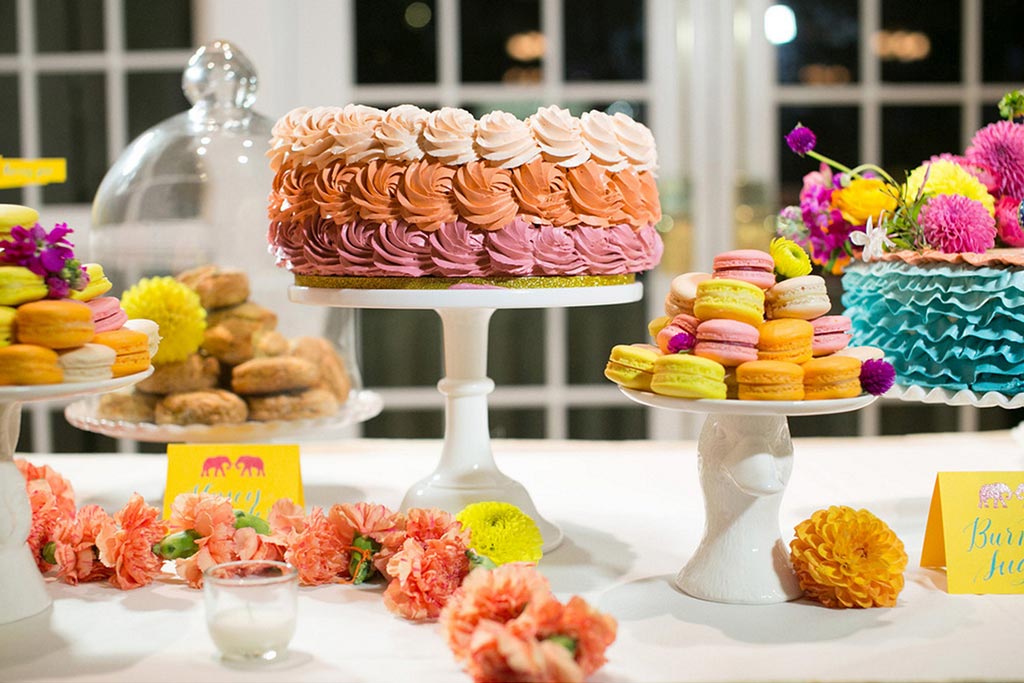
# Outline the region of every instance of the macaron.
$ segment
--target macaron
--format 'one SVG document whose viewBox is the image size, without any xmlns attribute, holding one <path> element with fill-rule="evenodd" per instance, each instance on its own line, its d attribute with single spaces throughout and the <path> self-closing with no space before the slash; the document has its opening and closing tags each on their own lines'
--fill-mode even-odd
<svg viewBox="0 0 1024 683">
<path fill-rule="evenodd" d="M 126 329 L 120 329 L 95 335 L 93 342 L 112 348 L 116 353 L 116 358 L 112 367 L 113 375 L 116 378 L 143 371 L 150 366 L 149 339 L 144 333 Z"/>
<path fill-rule="evenodd" d="M 713 277 L 740 280 L 753 284 L 765 291 L 775 284 L 774 259 L 767 252 L 751 249 L 742 249 L 725 252 L 714 257 L 713 262 Z"/>
<path fill-rule="evenodd" d="M 120 329 L 128 319 L 127 313 L 121 308 L 120 301 L 115 297 L 104 296 L 89 300 L 84 303 L 92 310 L 95 332 L 100 333 Z"/>
<path fill-rule="evenodd" d="M 758 360 L 745 363 L 737 367 L 736 374 L 738 385 L 738 399 L 743 400 L 796 401 L 804 399 L 803 369 L 800 365 L 783 361 Z"/>
<path fill-rule="evenodd" d="M 70 298 L 80 301 L 88 301 L 96 298 L 108 292 L 113 286 L 112 282 L 108 279 L 104 272 L 102 265 L 93 263 L 83 265 L 89 277 L 89 284 L 81 291 L 73 291 L 69 294 Z"/>
<path fill-rule="evenodd" d="M 853 357 L 832 355 L 813 359 L 803 364 L 805 399 L 810 400 L 852 398 L 860 395 L 862 391 L 859 379 L 861 367 L 861 361 Z"/>
<path fill-rule="evenodd" d="M 728 319 L 714 319 L 703 322 L 698 326 L 694 351 L 695 355 L 713 360 L 727 367 L 733 367 L 758 358 L 758 345 L 759 333 L 758 328 L 748 324 Z"/>
<path fill-rule="evenodd" d="M 92 340 L 94 333 L 91 310 L 84 303 L 68 300 L 42 300 L 24 304 L 16 309 L 16 337 L 20 343 L 33 344 L 53 349 L 66 349 L 80 346 Z"/>
<path fill-rule="evenodd" d="M 16 315 L 16 308 L 5 306 L 0 306 L 0 347 L 9 346 L 14 340 L 14 335 L 13 328 Z"/>
<path fill-rule="evenodd" d="M 149 346 L 148 347 L 151 360 L 156 356 L 162 338 L 159 333 L 159 325 L 154 321 L 144 318 L 128 319 L 122 326 L 123 328 L 146 334 Z"/>
<path fill-rule="evenodd" d="M 697 293 L 694 305 L 694 315 L 702 321 L 719 318 L 735 320 L 758 327 L 763 323 L 765 294 L 763 290 L 756 286 L 747 282 L 723 278 L 715 278 L 701 281 L 697 287 Z"/>
<path fill-rule="evenodd" d="M 15 306 L 28 302 L 44 299 L 48 294 L 48 289 L 42 277 L 21 266 L 0 266 L 0 305 Z"/>
<path fill-rule="evenodd" d="M 681 313 L 693 315 L 693 307 L 696 296 L 696 290 L 699 283 L 711 278 L 711 274 L 703 272 L 690 272 L 675 277 L 671 282 L 670 290 L 665 299 L 665 313 L 672 317 Z"/>
<path fill-rule="evenodd" d="M 58 364 L 58 354 L 51 349 L 36 345 L 24 344 L 15 344 L 0 348 L 0 385 L 33 385 L 62 383 L 64 373 Z"/>
<path fill-rule="evenodd" d="M 819 317 L 811 321 L 814 333 L 813 344 L 813 355 L 817 357 L 835 353 L 845 348 L 849 345 L 851 337 L 850 333 L 852 325 L 850 318 L 844 315 L 831 315 Z"/>
<path fill-rule="evenodd" d="M 651 390 L 658 394 L 683 398 L 726 399 L 727 389 L 724 381 L 725 367 L 712 360 L 688 354 L 671 354 L 661 356 L 654 362 L 654 374 L 651 384 Z"/>
<path fill-rule="evenodd" d="M 658 350 L 648 345 L 615 345 L 611 351 L 610 357 L 604 372 L 605 377 L 619 385 L 629 388 L 650 391 L 654 363 L 661 354 Z"/>
<path fill-rule="evenodd" d="M 765 292 L 765 311 L 767 319 L 784 318 L 793 318 L 807 320 L 812 320 L 829 312 L 831 304 L 823 277 L 813 275 L 808 275 L 788 279 L 776 284 Z"/>
<path fill-rule="evenodd" d="M 99 381 L 113 378 L 112 367 L 116 359 L 117 353 L 110 347 L 93 343 L 88 343 L 80 347 L 59 353 L 58 363 L 63 370 L 64 382 L 70 383 Z"/>
<path fill-rule="evenodd" d="M 856 358 L 862 362 L 869 360 L 885 360 L 885 354 L 883 350 L 876 347 L 868 346 L 863 346 L 849 347 L 849 346 L 835 353 L 835 355 L 840 356 L 847 356 Z"/>
<path fill-rule="evenodd" d="M 691 351 L 695 343 L 697 329 L 700 321 L 693 316 L 683 313 L 672 318 L 671 322 L 659 331 L 655 339 L 660 350 L 663 354 L 686 352 Z"/>
<path fill-rule="evenodd" d="M 652 339 L 656 339 L 657 335 L 664 327 L 668 325 L 672 318 L 672 316 L 665 315 L 655 318 L 648 323 L 648 329 L 649 335 Z"/>
<path fill-rule="evenodd" d="M 12 227 L 19 226 L 29 228 L 33 227 L 39 221 L 39 216 L 38 211 L 29 207 L 15 204 L 0 204 L 0 240 L 9 239 Z"/>
<path fill-rule="evenodd" d="M 757 347 L 759 360 L 767 360 L 784 361 L 799 364 L 803 363 L 811 359 L 813 347 L 814 331 L 812 324 L 804 320 L 794 319 L 777 319 L 765 322 L 760 329 L 760 335 Z"/>
</svg>

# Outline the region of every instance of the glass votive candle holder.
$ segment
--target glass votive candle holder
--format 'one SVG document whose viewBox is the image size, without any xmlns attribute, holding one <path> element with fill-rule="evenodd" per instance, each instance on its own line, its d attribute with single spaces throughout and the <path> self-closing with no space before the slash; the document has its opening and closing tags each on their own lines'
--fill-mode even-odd
<svg viewBox="0 0 1024 683">
<path fill-rule="evenodd" d="M 294 567 L 284 562 L 257 560 L 244 560 L 215 565 L 205 571 L 203 587 L 208 629 L 212 639 L 224 658 L 228 660 L 273 660 L 284 654 L 296 628 L 298 573 Z"/>
</svg>

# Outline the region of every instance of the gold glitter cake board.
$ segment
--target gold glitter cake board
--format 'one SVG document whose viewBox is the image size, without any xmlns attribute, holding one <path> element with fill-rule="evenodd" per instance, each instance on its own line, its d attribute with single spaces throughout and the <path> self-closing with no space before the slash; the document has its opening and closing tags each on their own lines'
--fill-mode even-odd
<svg viewBox="0 0 1024 683">
<path fill-rule="evenodd" d="M 509 289 L 531 289 L 574 288 L 625 285 L 635 283 L 635 274 L 609 275 L 532 277 L 495 277 L 491 278 L 477 277 L 453 278 L 427 277 L 372 277 L 303 275 L 295 274 L 294 279 L 296 286 L 331 289 L 376 289 L 427 290 L 446 290 L 458 285 L 472 285 L 482 287 L 495 287 Z"/>
</svg>

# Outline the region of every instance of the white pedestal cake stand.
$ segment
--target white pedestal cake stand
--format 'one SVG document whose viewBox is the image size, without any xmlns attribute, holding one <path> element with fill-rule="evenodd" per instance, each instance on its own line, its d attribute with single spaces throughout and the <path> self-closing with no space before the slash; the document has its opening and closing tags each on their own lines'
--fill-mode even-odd
<svg viewBox="0 0 1024 683">
<path fill-rule="evenodd" d="M 494 461 L 489 436 L 487 395 L 494 390 L 494 382 L 486 375 L 489 320 L 496 309 L 554 308 L 629 303 L 642 298 L 642 283 L 590 287 L 521 289 L 485 288 L 436 290 L 368 289 L 334 289 L 293 286 L 290 290 L 290 300 L 299 303 L 338 307 L 394 309 L 434 309 L 442 320 L 445 364 L 445 376 L 438 384 L 438 389 L 445 397 L 445 438 L 440 460 L 433 473 L 413 485 L 403 499 L 402 508 L 435 506 L 455 513 L 470 503 L 491 500 L 509 502 L 520 508 L 538 524 L 544 540 L 543 551 L 548 552 L 561 544 L 562 534 L 559 528 L 542 517 L 524 487 L 501 472 Z"/>
<path fill-rule="evenodd" d="M 107 392 L 132 385 L 150 375 L 154 370 L 150 368 L 145 371 L 124 377 L 103 381 L 50 385 L 0 387 L 0 624 L 12 622 L 41 612 L 52 603 L 26 541 L 31 527 L 31 509 L 26 490 L 25 480 L 13 462 L 20 431 L 21 403 L 59 399 L 82 395 Z"/>
<path fill-rule="evenodd" d="M 706 513 L 703 538 L 694 554 L 677 576 L 676 585 L 686 594 L 709 601 L 744 604 L 772 604 L 799 598 L 802 593 L 789 562 L 789 550 L 780 533 L 779 508 L 792 470 L 793 448 L 786 416 L 823 415 L 857 410 L 875 401 L 877 397 L 868 395 L 847 399 L 784 402 L 778 401 L 698 400 L 682 399 L 622 388 L 623 393 L 637 403 L 662 409 L 708 414 L 698 441 L 698 466 Z"/>
</svg>

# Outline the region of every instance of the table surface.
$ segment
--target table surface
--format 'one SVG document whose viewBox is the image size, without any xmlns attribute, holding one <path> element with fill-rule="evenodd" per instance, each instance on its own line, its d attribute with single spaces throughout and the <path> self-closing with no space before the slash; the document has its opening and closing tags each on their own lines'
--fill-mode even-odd
<svg viewBox="0 0 1024 683">
<path fill-rule="evenodd" d="M 701 601 L 677 592 L 671 581 L 700 541 L 704 515 L 696 468 L 696 445 L 692 442 L 495 441 L 498 466 L 526 485 L 542 514 L 562 527 L 567 540 L 539 564 L 562 600 L 578 593 L 619 620 L 619 635 L 595 681 L 875 681 L 1024 680 L 1019 650 L 1024 626 L 1024 596 L 947 595 L 943 572 L 917 567 L 936 471 L 1024 469 L 1024 447 L 1009 431 L 859 439 L 796 439 L 794 471 L 782 506 L 781 527 L 788 542 L 792 527 L 817 509 L 837 503 L 870 510 L 890 524 L 906 544 L 910 562 L 899 604 L 893 609 L 831 610 L 803 600 L 768 606 L 725 605 Z M 411 624 L 392 616 L 383 606 L 380 586 L 300 588 L 298 629 L 288 658 L 278 663 L 251 669 L 221 664 L 207 633 L 201 595 L 170 578 L 126 593 L 101 583 L 73 587 L 47 580 L 55 605 L 42 615 L 0 627 L 0 681 L 466 681 L 434 624 Z M 368 499 L 397 507 L 407 486 L 433 468 L 441 447 L 438 441 L 356 440 L 302 445 L 302 460 L 307 506 Z M 32 458 L 62 471 L 75 485 L 79 504 L 98 503 L 113 512 L 136 490 L 159 506 L 167 461 L 159 455 L 51 455 Z"/>
</svg>

